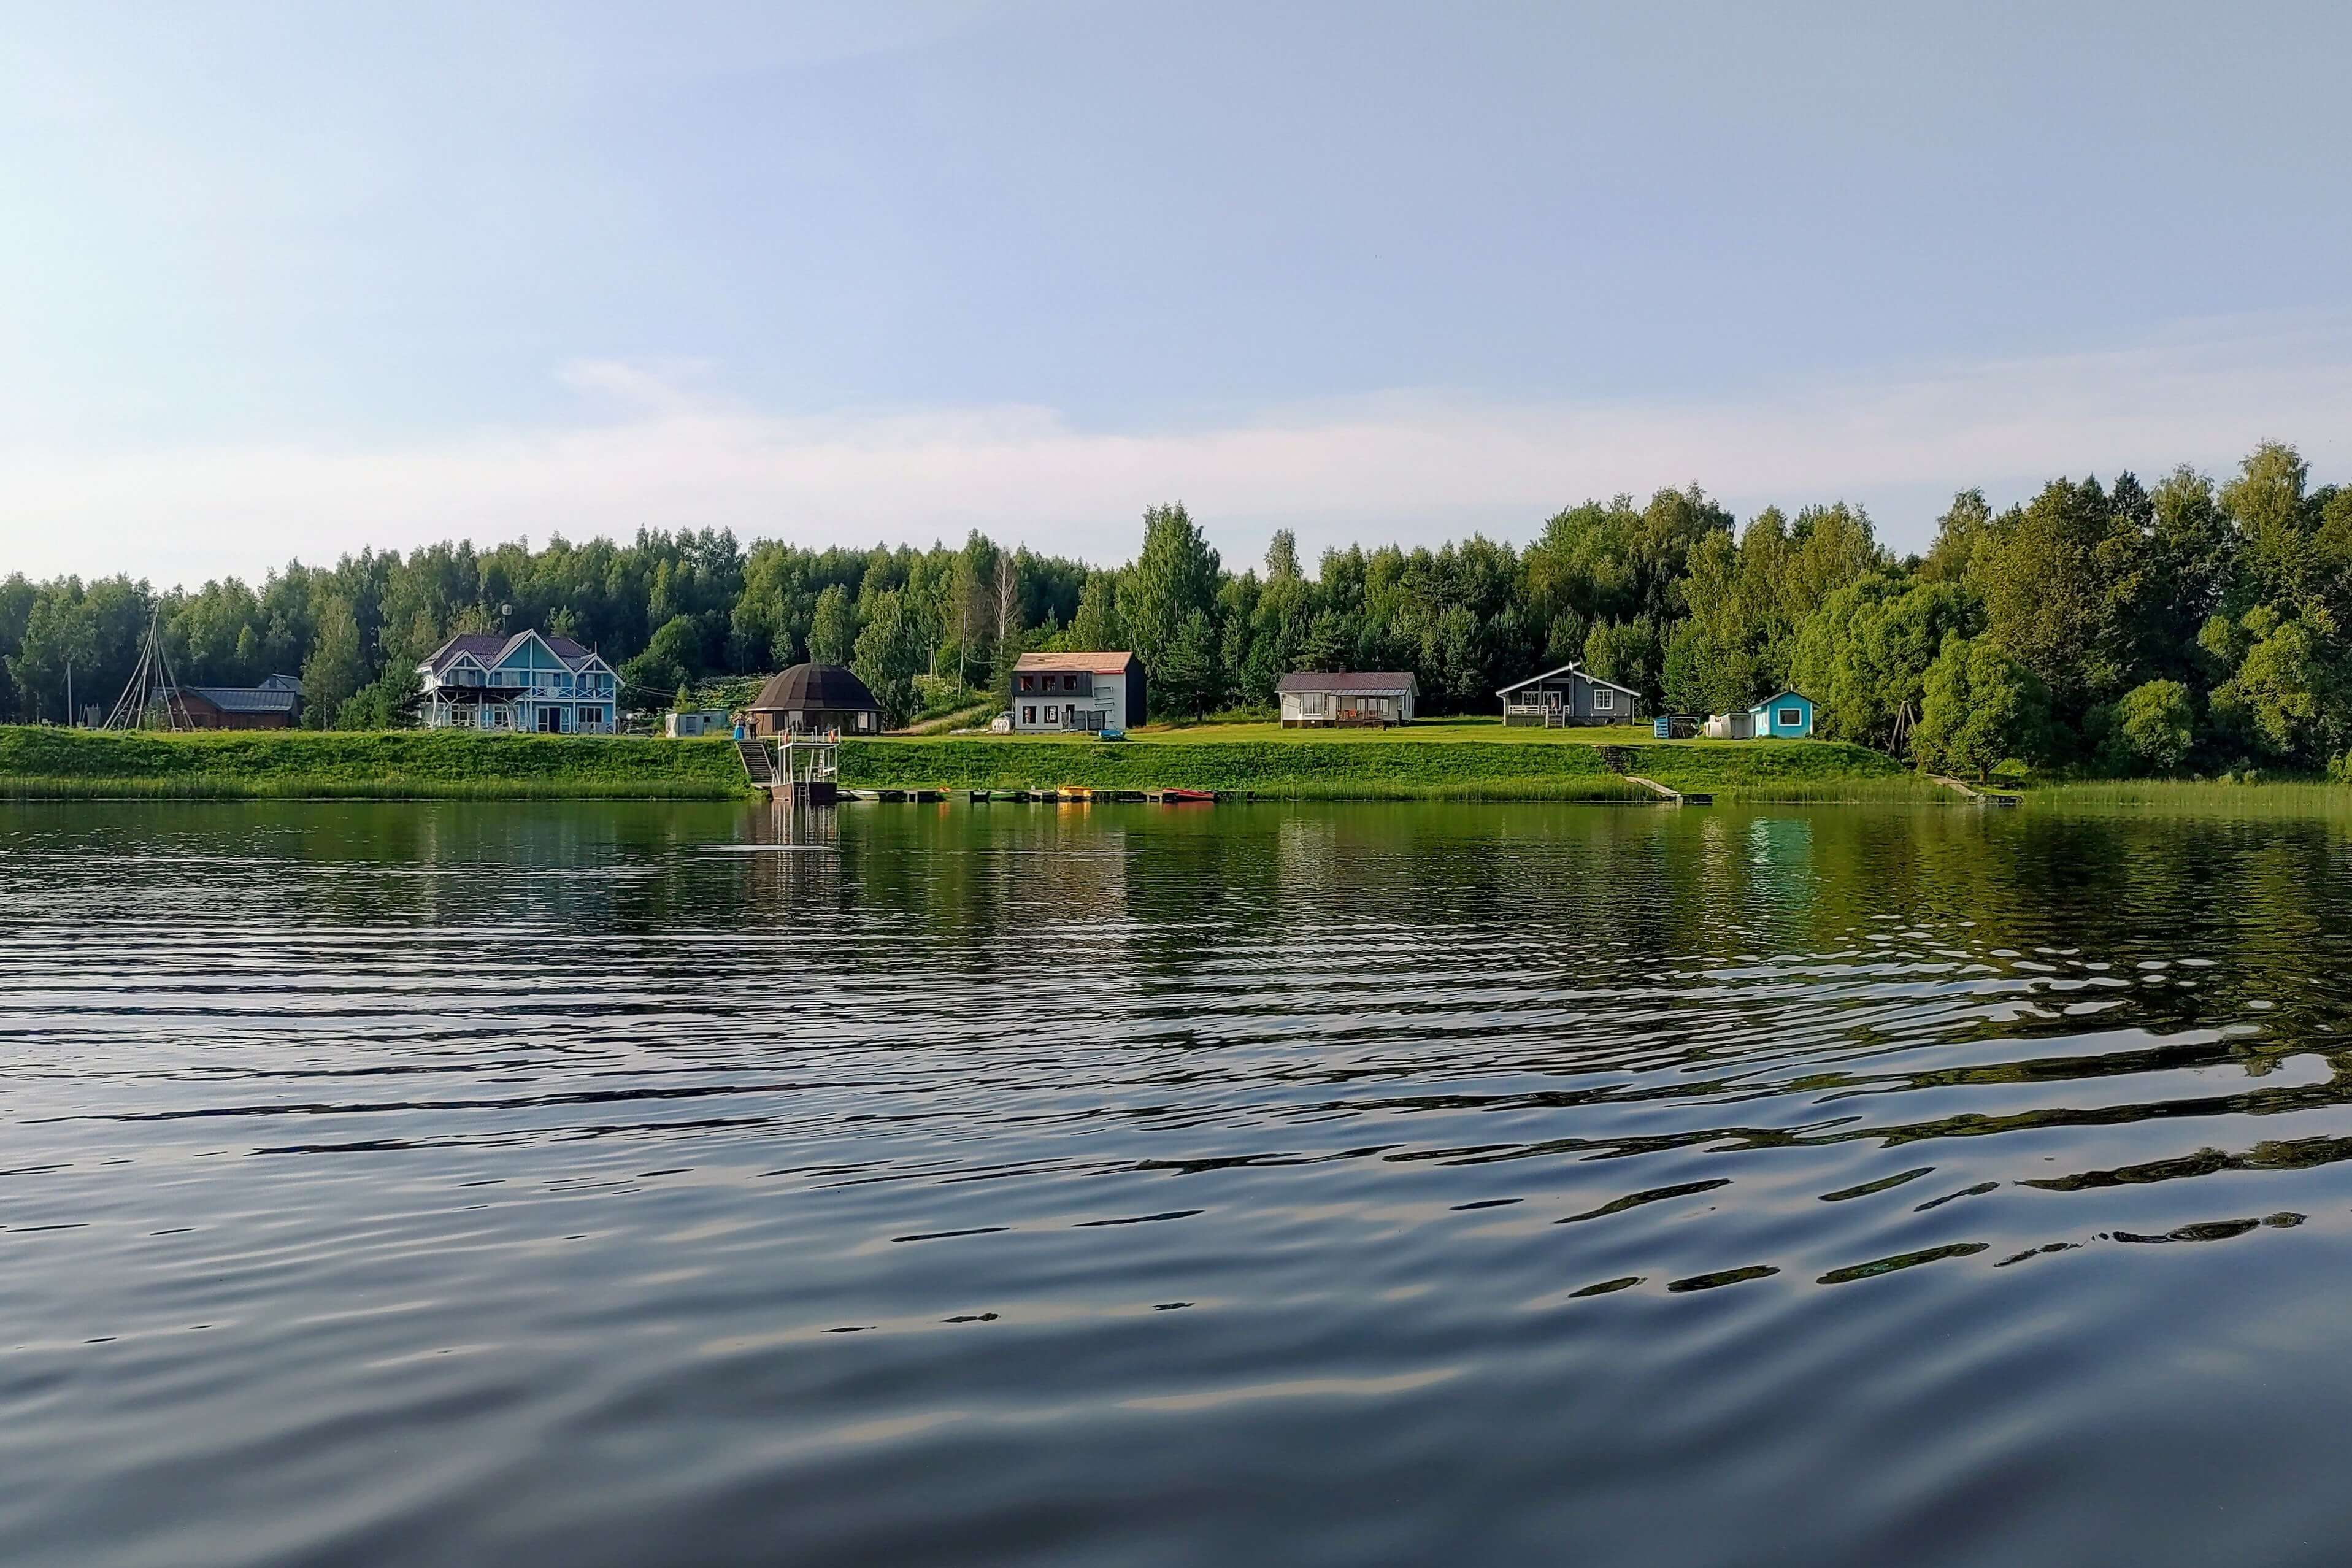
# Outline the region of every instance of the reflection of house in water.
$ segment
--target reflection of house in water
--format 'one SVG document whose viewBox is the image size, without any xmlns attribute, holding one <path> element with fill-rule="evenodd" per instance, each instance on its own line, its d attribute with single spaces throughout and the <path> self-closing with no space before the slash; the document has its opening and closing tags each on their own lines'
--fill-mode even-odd
<svg viewBox="0 0 2352 1568">
<path fill-rule="evenodd" d="M 744 855 L 746 885 L 753 896 L 752 909 L 772 921 L 840 905 L 842 896 L 841 811 L 794 806 L 788 798 L 778 798 L 747 809 L 744 839 L 752 851 Z"/>
</svg>

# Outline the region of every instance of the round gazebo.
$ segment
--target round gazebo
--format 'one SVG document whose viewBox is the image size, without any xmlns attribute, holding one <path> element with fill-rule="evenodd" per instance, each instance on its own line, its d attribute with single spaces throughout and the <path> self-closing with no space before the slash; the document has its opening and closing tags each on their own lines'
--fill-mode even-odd
<svg viewBox="0 0 2352 1568">
<path fill-rule="evenodd" d="M 849 668 L 834 665 L 803 662 L 770 678 L 745 712 L 749 734 L 760 738 L 789 733 L 817 734 L 836 731 L 845 735 L 879 733 L 883 727 L 881 710 L 866 684 Z"/>
</svg>

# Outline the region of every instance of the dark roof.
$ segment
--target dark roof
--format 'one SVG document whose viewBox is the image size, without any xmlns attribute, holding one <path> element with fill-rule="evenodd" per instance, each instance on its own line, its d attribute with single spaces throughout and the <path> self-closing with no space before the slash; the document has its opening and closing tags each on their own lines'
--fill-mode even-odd
<svg viewBox="0 0 2352 1568">
<path fill-rule="evenodd" d="M 1023 654 L 1016 659 L 1015 671 L 1088 672 L 1108 675 L 1123 673 L 1138 662 L 1135 655 L 1128 651 L 1081 651 L 1077 652 L 1038 652 Z"/>
<path fill-rule="evenodd" d="M 1277 692 L 1341 692 L 1382 693 L 1417 690 L 1417 680 L 1412 672 L 1296 672 L 1284 676 L 1277 684 Z"/>
<path fill-rule="evenodd" d="M 851 670 L 836 665 L 804 663 L 789 668 L 769 679 L 749 707 L 748 711 L 879 711 L 879 706 L 863 681 Z"/>
<path fill-rule="evenodd" d="M 1498 689 L 1495 695 L 1504 696 L 1513 691 L 1565 675 L 1574 679 L 1580 679 L 1636 697 L 1641 695 L 1633 689 L 1592 675 L 1582 668 L 1582 661 L 1574 661 L 1567 665 Z"/>
<path fill-rule="evenodd" d="M 437 675 L 443 672 L 461 655 L 469 655 L 487 670 L 535 634 L 528 630 L 510 634 L 463 634 L 450 637 L 423 662 Z M 541 641 L 574 671 L 596 655 L 568 637 L 538 633 Z"/>
<path fill-rule="evenodd" d="M 187 689 L 225 712 L 292 712 L 300 701 L 299 684 L 293 689 L 272 687 L 257 688 L 193 687 Z"/>
</svg>

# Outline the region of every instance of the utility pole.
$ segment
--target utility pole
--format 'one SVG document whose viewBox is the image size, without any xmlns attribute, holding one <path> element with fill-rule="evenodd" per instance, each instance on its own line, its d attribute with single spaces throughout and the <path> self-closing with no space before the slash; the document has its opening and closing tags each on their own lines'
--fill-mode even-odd
<svg viewBox="0 0 2352 1568">
<path fill-rule="evenodd" d="M 75 711 L 73 700 L 72 658 L 68 653 L 66 662 L 66 721 L 68 728 L 76 727 Z"/>
</svg>

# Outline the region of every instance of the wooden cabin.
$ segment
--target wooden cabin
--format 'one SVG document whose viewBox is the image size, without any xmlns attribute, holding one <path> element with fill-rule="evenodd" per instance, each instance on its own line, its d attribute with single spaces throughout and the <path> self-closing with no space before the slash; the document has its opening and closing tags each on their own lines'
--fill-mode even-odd
<svg viewBox="0 0 2352 1568">
<path fill-rule="evenodd" d="M 178 690 L 179 707 L 186 721 L 194 728 L 216 730 L 290 729 L 296 724 L 302 700 L 301 683 L 296 676 L 271 675 L 258 686 L 248 688 L 211 686 L 185 687 Z"/>
<path fill-rule="evenodd" d="M 1379 727 L 1412 722 L 1418 692 L 1417 679 L 1410 672 L 1295 672 L 1283 677 L 1277 686 L 1283 727 Z"/>
<path fill-rule="evenodd" d="M 1506 726 L 1536 725 L 1552 727 L 1631 724 L 1644 718 L 1644 706 L 1639 691 L 1588 674 L 1580 660 L 1499 689 Z"/>
</svg>

